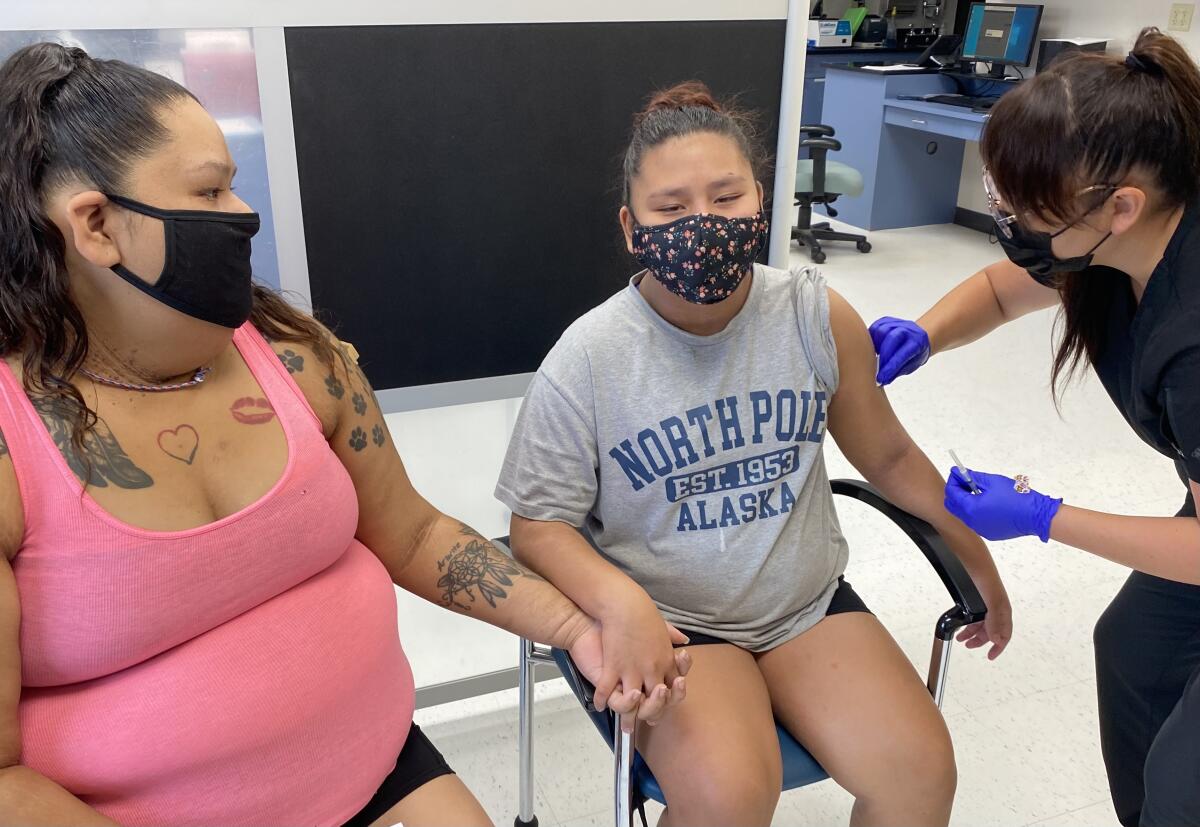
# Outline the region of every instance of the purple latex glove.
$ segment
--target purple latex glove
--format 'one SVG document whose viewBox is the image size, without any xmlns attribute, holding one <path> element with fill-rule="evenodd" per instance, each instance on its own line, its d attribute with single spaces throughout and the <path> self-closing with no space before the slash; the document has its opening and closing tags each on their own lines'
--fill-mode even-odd
<svg viewBox="0 0 1200 827">
<path fill-rule="evenodd" d="M 957 468 L 953 468 L 946 481 L 944 507 L 978 534 L 988 540 L 996 541 L 1031 535 L 1039 537 L 1044 542 L 1048 542 L 1051 523 L 1062 502 L 1061 498 L 1052 498 L 1038 492 L 1017 493 L 1012 477 L 969 470 L 982 494 L 972 494 L 970 487 Z"/>
<path fill-rule="evenodd" d="M 876 382 L 882 386 L 888 385 L 899 376 L 912 373 L 924 364 L 932 354 L 928 333 L 915 322 L 891 317 L 881 317 L 870 326 L 869 331 L 875 349 L 879 358 Z"/>
</svg>

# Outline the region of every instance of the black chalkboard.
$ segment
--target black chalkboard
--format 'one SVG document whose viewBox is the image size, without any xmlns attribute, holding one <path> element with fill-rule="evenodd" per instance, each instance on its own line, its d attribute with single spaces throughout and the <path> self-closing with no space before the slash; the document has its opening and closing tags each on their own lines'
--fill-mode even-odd
<svg viewBox="0 0 1200 827">
<path fill-rule="evenodd" d="M 285 30 L 307 252 L 314 307 L 359 349 L 372 384 L 382 389 L 533 371 L 570 321 L 617 291 L 638 267 L 619 241 L 619 164 L 632 118 L 650 91 L 690 78 L 702 79 L 720 96 L 737 94 L 742 104 L 759 112 L 770 151 L 777 129 L 786 20 L 294 28 Z"/>
</svg>

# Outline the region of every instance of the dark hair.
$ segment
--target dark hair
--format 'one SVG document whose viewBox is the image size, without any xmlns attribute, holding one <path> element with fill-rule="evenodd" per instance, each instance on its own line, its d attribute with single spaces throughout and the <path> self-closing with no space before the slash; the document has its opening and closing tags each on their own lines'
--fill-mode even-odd
<svg viewBox="0 0 1200 827">
<path fill-rule="evenodd" d="M 1080 201 L 1079 191 L 1096 184 L 1120 185 L 1131 173 L 1145 175 L 1151 187 L 1149 208 L 1157 214 L 1190 202 L 1200 193 L 1200 71 L 1183 46 L 1154 27 L 1141 31 L 1128 58 L 1083 53 L 1064 58 L 1006 95 L 995 105 L 981 141 L 981 157 L 1000 187 L 1008 208 L 1018 215 L 1029 214 L 1051 224 L 1075 223 L 1102 205 L 1109 191 L 1101 190 Z M 1129 290 L 1128 280 L 1090 274 L 1062 275 L 1057 285 L 1062 300 L 1061 335 L 1054 361 L 1051 382 L 1057 391 L 1060 377 L 1075 375 L 1084 357 L 1093 363 L 1104 347 L 1106 310 L 1123 290 Z"/>
<path fill-rule="evenodd" d="M 765 180 L 770 166 L 768 154 L 763 148 L 755 114 L 737 108 L 734 104 L 718 102 L 705 84 L 693 79 L 656 92 L 649 97 L 645 106 L 634 118 L 631 139 L 624 155 L 623 170 L 622 203 L 629 206 L 631 180 L 638 174 L 645 152 L 669 139 L 699 132 L 708 132 L 727 136 L 733 140 L 750 164 L 755 178 L 760 181 Z"/>
<path fill-rule="evenodd" d="M 0 358 L 21 352 L 25 391 L 32 397 L 56 398 L 69 403 L 76 414 L 71 437 L 81 456 L 84 438 L 97 419 L 70 380 L 88 355 L 89 340 L 83 316 L 71 297 L 65 257 L 66 241 L 45 212 L 45 199 L 55 188 L 74 181 L 111 193 L 128 192 L 128 173 L 133 162 L 154 152 L 169 136 L 159 117 L 162 108 L 193 96 L 184 87 L 163 76 L 120 61 L 92 59 L 84 50 L 43 42 L 20 49 L 0 66 Z M 268 338 L 309 343 L 321 358 L 333 361 L 333 349 L 319 325 L 271 291 L 255 285 L 252 321 Z"/>
</svg>

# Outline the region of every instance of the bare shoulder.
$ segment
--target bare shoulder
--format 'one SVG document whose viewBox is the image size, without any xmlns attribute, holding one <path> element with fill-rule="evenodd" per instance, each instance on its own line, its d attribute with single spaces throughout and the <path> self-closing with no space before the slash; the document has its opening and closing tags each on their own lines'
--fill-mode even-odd
<svg viewBox="0 0 1200 827">
<path fill-rule="evenodd" d="M 357 355 L 352 348 L 341 342 L 333 333 L 321 327 L 330 351 L 324 356 L 311 344 L 301 341 L 279 340 L 270 342 L 272 349 L 299 387 L 321 422 L 324 434 L 328 439 L 334 434 L 347 406 L 358 409 L 374 403 L 363 376 L 357 366 Z"/>
<path fill-rule="evenodd" d="M 864 321 L 851 304 L 840 294 L 832 288 L 827 288 L 830 324 L 839 352 L 845 347 L 850 347 L 860 344 L 864 338 L 869 339 Z"/>
</svg>

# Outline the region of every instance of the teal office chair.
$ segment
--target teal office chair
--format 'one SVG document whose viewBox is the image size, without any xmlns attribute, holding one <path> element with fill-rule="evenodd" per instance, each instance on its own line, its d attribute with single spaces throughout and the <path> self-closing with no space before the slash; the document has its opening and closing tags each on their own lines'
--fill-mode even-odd
<svg viewBox="0 0 1200 827">
<path fill-rule="evenodd" d="M 536 827 L 538 821 L 534 811 L 534 766 L 533 723 L 535 670 L 539 664 L 555 663 L 605 741 L 614 750 L 615 766 L 613 784 L 615 827 L 631 827 L 633 813 L 638 811 L 645 825 L 644 803 L 650 799 L 665 804 L 663 793 L 648 766 L 636 752 L 636 715 L 631 733 L 622 732 L 617 714 L 597 711 L 592 703 L 594 687 L 578 673 L 567 652 L 522 639 L 520 645 L 519 696 L 519 813 L 515 821 L 516 827 Z M 955 631 L 962 627 L 985 619 L 986 606 L 963 566 L 938 533 L 929 524 L 891 504 L 868 483 L 852 480 L 833 480 L 831 486 L 834 494 L 853 498 L 882 512 L 909 537 L 940 577 L 955 605 L 937 618 L 927 686 L 940 709 L 945 691 L 948 661 Z M 821 766 L 782 726 L 777 725 L 783 768 L 783 791 L 796 788 L 829 778 Z M 505 537 L 493 542 L 507 549 L 509 538 Z"/>
<path fill-rule="evenodd" d="M 862 194 L 864 187 L 862 175 L 853 167 L 827 158 L 829 151 L 840 151 L 843 145 L 833 137 L 835 129 L 826 125 L 800 126 L 801 135 L 800 150 L 808 149 L 808 157 L 798 159 L 795 183 L 795 206 L 799 207 L 797 222 L 791 231 L 792 238 L 809 249 L 811 260 L 819 265 L 827 260 L 820 241 L 853 241 L 861 253 L 870 252 L 871 246 L 864 235 L 833 231 L 828 222 L 812 223 L 813 205 L 822 204 L 830 216 L 837 217 L 837 210 L 830 205 L 840 196 L 857 196 Z"/>
</svg>

